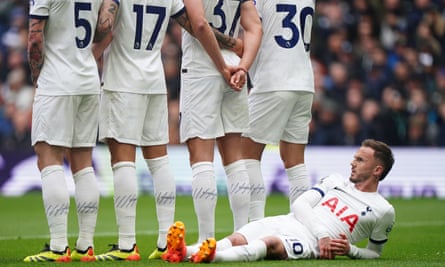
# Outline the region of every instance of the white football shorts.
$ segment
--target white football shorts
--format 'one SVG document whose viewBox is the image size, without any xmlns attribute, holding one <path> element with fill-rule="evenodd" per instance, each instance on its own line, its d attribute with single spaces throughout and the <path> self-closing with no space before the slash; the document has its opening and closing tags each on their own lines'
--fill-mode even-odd
<svg viewBox="0 0 445 267">
<path fill-rule="evenodd" d="M 311 110 L 313 99 L 313 93 L 300 91 L 273 91 L 275 92 L 256 93 L 252 92 L 249 96 L 249 126 L 247 131 L 243 133 L 243 136 L 248 137 L 258 143 L 277 145 L 280 140 L 296 144 L 308 144 L 309 126 L 312 116 Z"/>
<path fill-rule="evenodd" d="M 246 86 L 239 92 L 233 90 L 227 85 L 222 77 L 216 76 L 209 76 L 201 78 L 183 78 L 181 82 L 180 111 L 180 138 L 182 143 L 191 138 L 198 137 L 205 139 L 212 139 L 223 136 L 228 133 L 242 133 L 247 129 L 248 123 L 247 90 Z"/>
<path fill-rule="evenodd" d="M 288 255 L 288 259 L 294 259 L 313 258 L 316 254 L 314 244 L 317 244 L 317 240 L 308 230 L 304 225 L 294 218 L 293 214 L 288 214 L 286 215 L 272 216 L 248 223 L 241 228 L 237 232 L 243 235 L 246 239 L 248 243 L 269 236 L 274 236 L 281 239 Z"/>
<path fill-rule="evenodd" d="M 102 94 L 99 121 L 99 140 L 104 143 L 106 138 L 112 138 L 122 143 L 132 144 L 138 146 L 149 146 L 166 144 L 169 142 L 168 127 L 168 117 L 167 94 L 139 94 L 104 90 Z"/>
<path fill-rule="evenodd" d="M 34 146 L 37 142 L 44 141 L 51 145 L 61 146 L 70 148 L 77 147 L 95 147 L 97 139 L 98 120 L 100 96 L 98 95 L 59 96 L 36 95 L 34 99 L 32 121 L 32 132 L 31 136 L 32 142 Z"/>
</svg>

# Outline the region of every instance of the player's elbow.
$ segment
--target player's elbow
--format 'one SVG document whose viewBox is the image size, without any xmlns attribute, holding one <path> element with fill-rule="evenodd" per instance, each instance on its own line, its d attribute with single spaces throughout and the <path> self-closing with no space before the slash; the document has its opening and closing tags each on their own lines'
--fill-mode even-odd
<svg viewBox="0 0 445 267">
<path fill-rule="evenodd" d="M 263 33 L 262 28 L 259 29 L 255 28 L 254 30 L 250 31 L 251 36 L 255 36 L 258 40 L 261 40 L 263 35 Z"/>
<path fill-rule="evenodd" d="M 209 26 L 210 27 L 206 19 L 202 18 L 193 22 L 192 27 L 193 32 L 195 35 L 199 35 L 209 30 Z"/>
<path fill-rule="evenodd" d="M 255 24 L 255 26 L 251 28 L 253 29 L 251 30 L 253 33 L 254 34 L 257 36 L 261 36 L 262 38 L 263 32 L 263 28 L 261 24 L 262 23 L 257 23 L 259 24 Z"/>
<path fill-rule="evenodd" d="M 42 33 L 36 33 L 30 32 L 28 36 L 28 47 L 33 47 L 41 45 L 43 42 L 43 37 Z"/>
<path fill-rule="evenodd" d="M 96 31 L 96 35 L 104 36 L 110 32 L 111 32 L 112 28 L 110 25 L 104 24 L 100 24 L 102 25 L 97 25 Z"/>
<path fill-rule="evenodd" d="M 252 36 L 256 36 L 260 38 L 262 37 L 263 33 L 263 28 L 261 24 L 262 23 L 253 23 L 251 22 L 246 25 L 242 25 L 244 29 L 245 32 L 252 35 Z"/>
<path fill-rule="evenodd" d="M 97 26 L 93 41 L 93 42 L 97 43 L 103 41 L 107 36 L 112 35 L 112 27 L 104 24 L 100 26 L 99 25 Z"/>
<path fill-rule="evenodd" d="M 38 58 L 42 57 L 43 51 L 43 39 L 39 39 L 39 38 L 34 39 L 30 38 L 28 41 L 27 51 L 28 61 L 31 62 L 31 58 Z"/>
</svg>

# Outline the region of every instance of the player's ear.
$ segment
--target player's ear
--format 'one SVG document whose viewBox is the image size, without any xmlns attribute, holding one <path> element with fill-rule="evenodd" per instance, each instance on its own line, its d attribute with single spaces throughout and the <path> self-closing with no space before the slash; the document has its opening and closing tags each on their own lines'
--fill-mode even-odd
<svg viewBox="0 0 445 267">
<path fill-rule="evenodd" d="M 374 172 L 373 170 L 374 177 L 378 177 L 380 180 L 380 178 L 382 175 L 384 169 L 382 165 L 379 164 L 374 167 Z"/>
</svg>

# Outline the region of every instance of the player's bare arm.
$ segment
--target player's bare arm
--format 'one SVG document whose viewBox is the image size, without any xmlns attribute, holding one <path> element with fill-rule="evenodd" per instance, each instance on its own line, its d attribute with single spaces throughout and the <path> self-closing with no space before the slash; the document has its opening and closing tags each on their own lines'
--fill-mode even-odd
<svg viewBox="0 0 445 267">
<path fill-rule="evenodd" d="M 227 66 L 221 53 L 218 43 L 206 18 L 205 15 L 202 2 L 204 0 L 184 0 L 183 2 L 187 9 L 189 21 L 193 31 L 193 36 L 198 39 L 201 44 L 205 50 L 212 60 L 214 64 L 217 69 L 222 75 L 227 83 L 235 89 L 234 85 L 231 82 L 231 76 L 234 70 L 234 66 Z"/>
<path fill-rule="evenodd" d="M 239 56 L 241 57 L 243 52 L 243 42 L 241 39 L 232 37 L 224 34 L 213 28 L 211 28 L 215 36 L 217 41 L 220 48 L 230 50 L 234 52 Z M 184 12 L 184 13 L 177 17 L 175 19 L 177 23 L 192 35 L 194 36 L 193 30 L 186 12 Z"/>
<path fill-rule="evenodd" d="M 117 0 L 104 0 L 101 7 L 99 14 L 99 18 L 97 23 L 95 36 L 94 38 L 94 42 L 99 42 L 103 40 L 107 35 L 111 33 L 114 23 L 115 18 L 119 5 Z"/>
<path fill-rule="evenodd" d="M 243 52 L 239 66 L 242 69 L 248 70 L 252 64 L 256 56 L 260 46 L 263 33 L 262 24 L 255 6 L 252 0 L 245 0 L 241 5 L 241 16 L 240 23 L 244 30 L 243 48 Z"/>
<path fill-rule="evenodd" d="M 99 13 L 99 16 L 92 48 L 93 54 L 99 65 L 100 63 L 100 59 L 104 51 L 108 46 L 111 42 L 113 38 L 112 31 L 115 19 L 119 6 L 119 1 L 115 0 L 104 0 Z"/>
<path fill-rule="evenodd" d="M 210 27 L 215 37 L 219 47 L 224 49 L 228 49 L 234 51 L 238 56 L 242 56 L 243 48 L 243 44 L 242 40 L 237 40 L 237 39 L 224 34 L 215 29 Z M 238 91 L 240 91 L 246 80 L 244 75 L 240 76 L 240 75 L 232 75 L 238 71 L 232 68 L 229 73 L 226 70 L 223 74 L 226 80 L 230 85 L 233 89 Z M 190 21 L 186 11 L 182 14 L 176 18 L 176 21 L 186 30 L 192 35 L 198 38 L 193 31 L 192 25 Z M 228 73 L 233 76 L 227 76 Z"/>
<path fill-rule="evenodd" d="M 175 17 L 175 21 L 183 28 L 192 35 L 194 36 L 192 26 L 188 17 L 187 12 L 184 12 L 179 15 L 180 16 Z"/>
<path fill-rule="evenodd" d="M 234 38 L 230 36 L 223 34 L 217 30 L 213 28 L 212 28 L 219 45 L 222 49 L 226 49 L 230 50 L 234 52 L 240 57 L 242 57 L 243 53 L 243 42 L 242 40 L 238 38 Z"/>
<path fill-rule="evenodd" d="M 30 66 L 31 74 L 32 81 L 35 86 L 44 62 L 44 29 L 46 22 L 45 20 L 30 19 L 29 22 L 28 45 L 27 50 L 29 66 Z"/>
<path fill-rule="evenodd" d="M 236 70 L 233 74 L 231 78 L 231 83 L 236 85 L 236 87 L 241 88 L 245 83 L 247 79 L 248 70 L 252 64 L 255 58 L 261 43 L 262 36 L 263 32 L 260 18 L 252 0 L 246 0 L 241 3 L 241 18 L 240 23 L 244 30 L 243 50 L 240 56 L 241 60 Z"/>
</svg>

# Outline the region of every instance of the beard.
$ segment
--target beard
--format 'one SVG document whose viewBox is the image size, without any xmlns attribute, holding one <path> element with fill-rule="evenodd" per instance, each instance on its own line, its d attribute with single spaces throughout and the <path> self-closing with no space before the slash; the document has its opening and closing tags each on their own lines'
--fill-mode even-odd
<svg viewBox="0 0 445 267">
<path fill-rule="evenodd" d="M 355 184 L 366 180 L 366 178 L 364 177 L 358 176 L 351 173 L 350 178 L 349 176 L 349 181 Z"/>
</svg>

